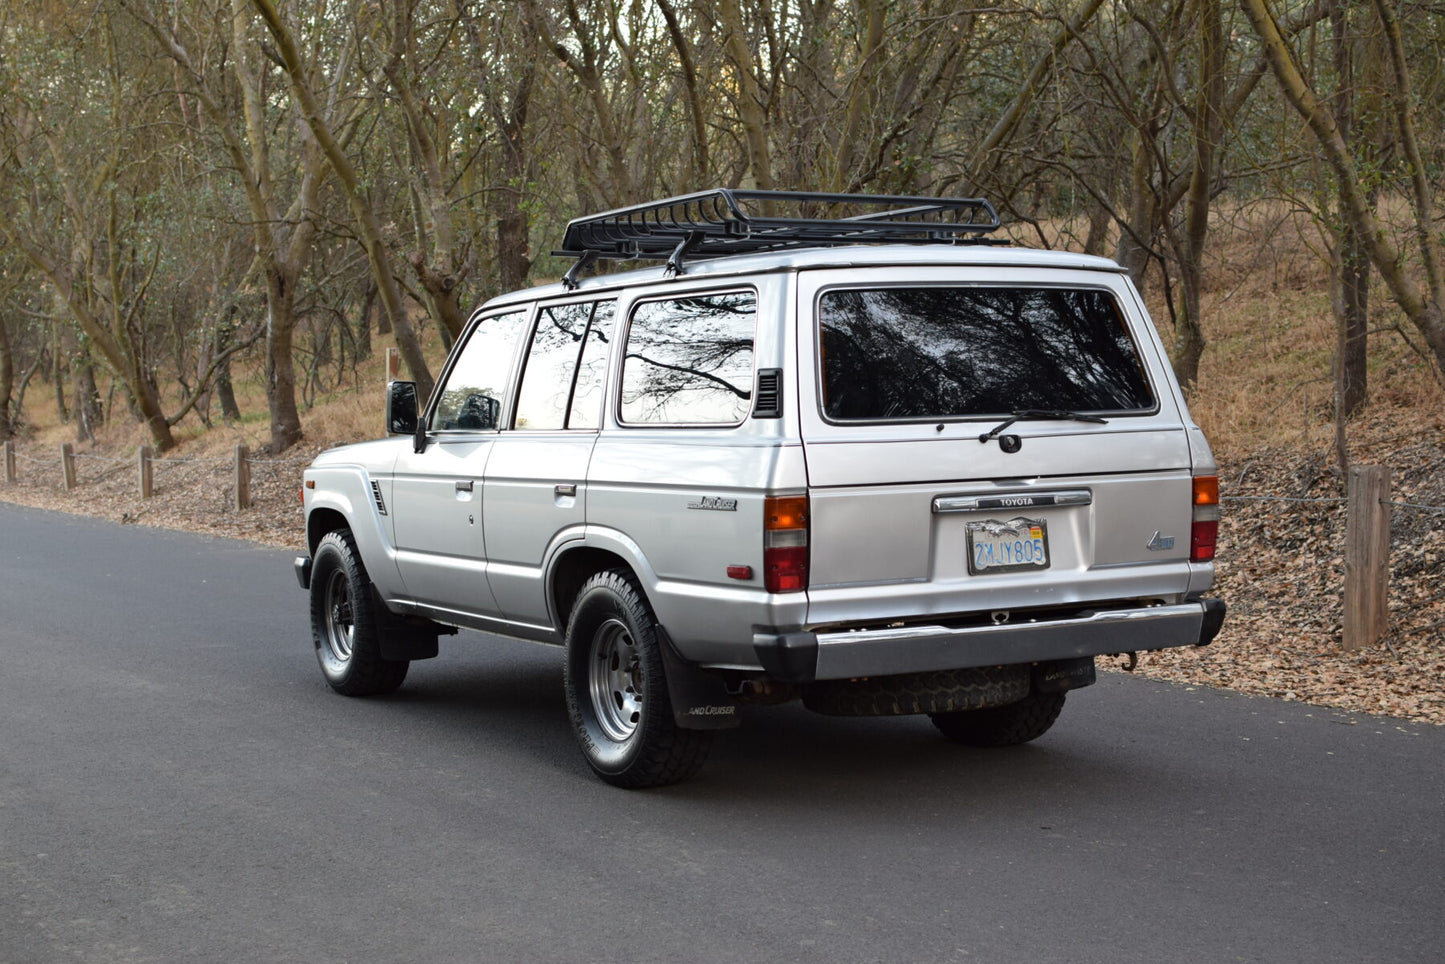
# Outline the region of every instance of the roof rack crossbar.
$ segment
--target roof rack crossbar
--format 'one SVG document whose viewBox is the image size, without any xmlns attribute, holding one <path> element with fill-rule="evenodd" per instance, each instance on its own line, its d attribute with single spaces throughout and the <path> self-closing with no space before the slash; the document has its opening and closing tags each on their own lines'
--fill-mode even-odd
<svg viewBox="0 0 1445 964">
<path fill-rule="evenodd" d="M 705 258 L 785 248 L 865 244 L 991 243 L 982 237 L 1000 227 L 996 210 L 985 199 L 838 194 L 807 192 L 717 189 L 626 207 L 570 221 L 558 255 L 597 260 L 664 260 L 677 271 L 682 257 Z"/>
</svg>

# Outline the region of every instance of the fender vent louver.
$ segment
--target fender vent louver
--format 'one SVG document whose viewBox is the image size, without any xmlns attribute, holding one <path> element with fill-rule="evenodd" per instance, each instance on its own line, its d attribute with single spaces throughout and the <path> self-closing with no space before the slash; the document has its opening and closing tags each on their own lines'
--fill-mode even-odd
<svg viewBox="0 0 1445 964">
<path fill-rule="evenodd" d="M 758 372 L 754 406 L 752 418 L 778 418 L 782 417 L 781 369 L 763 369 Z"/>
<path fill-rule="evenodd" d="M 380 515 L 384 516 L 388 514 L 378 481 L 371 480 L 370 485 L 376 507 Z"/>
</svg>

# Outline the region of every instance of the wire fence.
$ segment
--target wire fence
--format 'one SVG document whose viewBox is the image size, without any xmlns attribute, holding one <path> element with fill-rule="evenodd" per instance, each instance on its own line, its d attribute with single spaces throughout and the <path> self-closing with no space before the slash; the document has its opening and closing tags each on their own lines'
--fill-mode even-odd
<svg viewBox="0 0 1445 964">
<path fill-rule="evenodd" d="M 245 443 L 237 445 L 232 456 L 155 457 L 148 446 L 142 446 L 133 457 L 123 458 L 92 452 L 76 452 L 73 443 L 62 443 L 57 458 L 22 452 L 13 442 L 5 441 L 3 447 L 3 480 L 6 485 L 19 482 L 19 465 L 36 466 L 42 476 L 59 467 L 60 471 L 54 476 L 66 491 L 110 481 L 128 467 L 136 469 L 138 493 L 142 500 L 154 496 L 154 481 L 157 471 L 164 473 L 187 466 L 210 466 L 229 473 L 232 481 L 229 487 L 235 509 L 240 510 L 251 508 L 251 477 L 259 471 L 268 481 L 277 481 L 284 473 L 310 462 L 311 457 L 279 457 L 253 456 Z M 97 466 L 97 471 L 82 470 L 86 466 Z"/>
</svg>

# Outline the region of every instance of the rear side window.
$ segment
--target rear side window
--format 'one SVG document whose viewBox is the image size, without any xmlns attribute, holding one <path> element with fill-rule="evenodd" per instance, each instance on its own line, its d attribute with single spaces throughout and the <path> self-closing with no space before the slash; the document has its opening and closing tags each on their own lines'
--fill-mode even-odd
<svg viewBox="0 0 1445 964">
<path fill-rule="evenodd" d="M 753 343 L 756 318 L 756 297 L 751 291 L 646 302 L 635 308 L 628 331 L 622 373 L 620 417 L 625 424 L 739 424 L 750 411 L 752 400 Z"/>
<path fill-rule="evenodd" d="M 544 307 L 540 312 L 527 357 L 514 417 L 514 428 L 535 430 L 576 429 L 596 429 L 600 423 L 600 403 L 614 306 L 612 302 L 585 302 Z"/>
<path fill-rule="evenodd" d="M 600 427 L 608 355 L 611 345 L 615 303 L 603 302 L 595 305 L 580 359 L 566 427 L 574 429 L 595 429 Z"/>
<path fill-rule="evenodd" d="M 826 291 L 819 301 L 823 406 L 826 417 L 838 421 L 920 419 L 996 415 L 1029 408 L 1117 414 L 1153 410 L 1154 399 L 1137 349 L 1111 294 L 1093 289 L 994 287 L 892 287 Z"/>
</svg>

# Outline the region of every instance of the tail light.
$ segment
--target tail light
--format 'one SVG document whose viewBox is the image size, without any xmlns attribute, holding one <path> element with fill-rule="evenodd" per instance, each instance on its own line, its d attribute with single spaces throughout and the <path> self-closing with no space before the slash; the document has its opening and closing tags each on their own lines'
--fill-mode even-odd
<svg viewBox="0 0 1445 964">
<path fill-rule="evenodd" d="M 808 501 L 806 496 L 766 497 L 764 508 L 764 583 L 768 592 L 783 593 L 805 591 L 808 587 L 809 550 L 808 545 Z"/>
<path fill-rule="evenodd" d="M 1215 558 L 1218 527 L 1220 517 L 1218 476 L 1198 476 L 1193 479 L 1191 542 L 1190 560 L 1197 562 L 1209 561 Z"/>
</svg>

